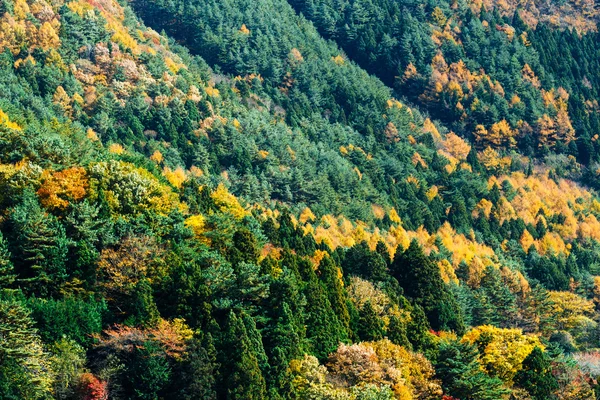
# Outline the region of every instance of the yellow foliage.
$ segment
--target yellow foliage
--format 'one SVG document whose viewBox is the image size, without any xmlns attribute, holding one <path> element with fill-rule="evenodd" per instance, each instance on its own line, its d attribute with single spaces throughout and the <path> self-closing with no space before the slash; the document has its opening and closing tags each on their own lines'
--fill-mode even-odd
<svg viewBox="0 0 600 400">
<path fill-rule="evenodd" d="M 92 128 L 88 128 L 86 134 L 87 138 L 95 142 L 95 141 L 99 141 L 99 139 L 96 133 Z"/>
<path fill-rule="evenodd" d="M 201 215 L 194 215 L 187 218 L 184 223 L 186 227 L 190 228 L 196 235 L 197 236 L 201 236 L 206 230 L 205 222 L 205 218 Z"/>
<path fill-rule="evenodd" d="M 427 168 L 427 164 L 426 162 L 417 151 L 413 155 L 412 160 L 411 160 L 414 166 L 416 166 L 418 165 L 423 168 Z"/>
<path fill-rule="evenodd" d="M 299 218 L 299 222 L 303 224 L 307 223 L 309 221 L 315 221 L 316 217 L 310 209 L 309 207 L 306 207 L 301 213 Z"/>
<path fill-rule="evenodd" d="M 183 66 L 184 65 L 175 62 L 172 58 L 167 56 L 164 59 L 165 64 L 170 71 L 174 74 L 177 74 L 179 71 Z"/>
<path fill-rule="evenodd" d="M 241 29 L 240 27 L 239 32 L 245 35 L 249 35 L 250 34 L 250 30 L 247 28 L 245 24 L 242 24 Z"/>
<path fill-rule="evenodd" d="M 336 55 L 338 56 L 332 57 L 332 59 L 336 65 L 344 65 L 345 61 L 345 59 L 340 55 Z"/>
<path fill-rule="evenodd" d="M 187 178 L 184 169 L 181 167 L 177 167 L 174 171 L 169 168 L 165 166 L 163 169 L 163 176 L 174 186 L 180 189 Z"/>
<path fill-rule="evenodd" d="M 162 154 L 159 150 L 157 150 L 150 156 L 150 160 L 154 161 L 155 163 L 160 164 L 163 162 L 164 158 Z"/>
<path fill-rule="evenodd" d="M 80 17 L 84 17 L 88 12 L 93 11 L 93 9 L 92 5 L 84 1 L 72 1 L 68 3 L 67 2 L 67 7 L 74 13 L 78 14 Z"/>
<path fill-rule="evenodd" d="M 534 239 L 527 229 L 525 229 L 520 239 L 520 243 L 522 247 L 525 252 L 528 252 L 530 248 L 534 243 Z"/>
<path fill-rule="evenodd" d="M 459 282 L 452 264 L 445 259 L 438 262 L 438 264 L 442 280 L 447 284 L 452 283 L 458 284 Z"/>
<path fill-rule="evenodd" d="M 219 97 L 220 95 L 220 94 L 219 90 L 211 86 L 206 86 L 205 89 L 206 94 L 211 97 Z"/>
<path fill-rule="evenodd" d="M 268 157 L 269 153 L 268 151 L 264 150 L 259 150 L 258 152 L 258 156 L 262 159 L 266 159 Z"/>
<path fill-rule="evenodd" d="M 470 152 L 471 146 L 465 141 L 457 135 L 451 132 L 447 136 L 442 145 L 444 150 L 444 151 L 453 157 L 459 160 L 465 160 Z"/>
<path fill-rule="evenodd" d="M 436 142 L 441 140 L 441 135 L 435 126 L 429 118 L 428 119 L 427 117 L 423 123 L 423 132 L 431 134 L 433 138 Z"/>
<path fill-rule="evenodd" d="M 215 203 L 218 208 L 223 212 L 232 214 L 235 218 L 239 219 L 243 218 L 249 214 L 241 205 L 236 197 L 229 192 L 223 183 L 220 183 L 215 191 L 211 193 L 211 197 Z"/>
<path fill-rule="evenodd" d="M 45 51 L 58 48 L 60 45 L 60 40 L 53 25 L 49 22 L 45 21 L 42 25 L 39 30 L 37 36 L 36 45 Z"/>
<path fill-rule="evenodd" d="M 114 143 L 109 146 L 108 151 L 111 153 L 119 155 L 124 153 L 125 151 L 122 145 L 121 145 L 117 143 Z"/>
<path fill-rule="evenodd" d="M 497 376 L 505 382 L 510 384 L 515 375 L 522 367 L 522 363 L 535 347 L 544 348 L 538 337 L 526 335 L 524 335 L 521 329 L 504 329 L 486 325 L 472 329 L 464 335 L 462 341 L 477 344 L 482 350 L 480 356 L 480 360 L 484 369 L 492 376 Z"/>
<path fill-rule="evenodd" d="M 576 294 L 568 292 L 549 291 L 549 299 L 552 305 L 551 312 L 553 318 L 556 322 L 556 329 L 561 330 L 573 330 L 586 327 L 594 327 L 598 324 L 592 319 L 595 309 L 593 301 L 584 298 Z"/>
<path fill-rule="evenodd" d="M 478 154 L 479 161 L 489 170 L 499 170 L 501 171 L 509 167 L 511 163 L 511 159 L 508 157 L 501 158 L 497 151 L 488 146 L 484 151 Z"/>
<path fill-rule="evenodd" d="M 73 167 L 62 171 L 52 172 L 47 170 L 42 173 L 42 184 L 37 193 L 43 206 L 49 208 L 65 209 L 69 204 L 70 201 L 79 201 L 85 197 L 89 184 L 85 169 L 81 167 Z"/>
<path fill-rule="evenodd" d="M 433 185 L 435 186 L 431 186 L 429 190 L 426 193 L 426 195 L 429 201 L 432 201 L 436 196 L 437 198 L 439 190 L 437 186 Z"/>
<path fill-rule="evenodd" d="M 0 108 L 0 125 L 4 126 L 9 129 L 20 131 L 22 130 L 22 127 L 18 124 L 14 122 L 12 122 L 6 113 L 4 113 Z"/>
<path fill-rule="evenodd" d="M 59 105 L 63 108 L 65 112 L 69 113 L 71 109 L 71 105 L 72 101 L 62 86 L 58 86 L 53 96 L 53 103 Z"/>
<path fill-rule="evenodd" d="M 371 207 L 373 214 L 376 219 L 383 219 L 385 216 L 385 210 L 380 206 L 376 204 L 372 204 Z"/>
<path fill-rule="evenodd" d="M 476 218 L 480 216 L 480 213 L 484 213 L 483 214 L 486 218 L 490 217 L 493 204 L 492 202 L 486 199 L 482 199 L 477 205 L 473 211 L 473 217 Z"/>
</svg>

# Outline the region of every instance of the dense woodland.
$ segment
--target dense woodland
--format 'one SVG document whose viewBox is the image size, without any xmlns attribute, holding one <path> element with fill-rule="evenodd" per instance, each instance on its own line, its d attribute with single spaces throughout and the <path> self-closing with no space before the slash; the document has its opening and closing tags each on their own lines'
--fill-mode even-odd
<svg viewBox="0 0 600 400">
<path fill-rule="evenodd" d="M 0 0 L 0 398 L 10 400 L 205 399 L 422 400 L 592 400 L 600 397 L 600 58 L 597 5 L 591 0 L 534 1 L 294 0 Z"/>
</svg>

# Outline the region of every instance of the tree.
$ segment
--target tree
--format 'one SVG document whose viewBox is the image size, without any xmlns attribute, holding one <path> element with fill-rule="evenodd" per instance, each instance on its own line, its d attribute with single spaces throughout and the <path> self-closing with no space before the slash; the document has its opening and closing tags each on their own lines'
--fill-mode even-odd
<svg viewBox="0 0 600 400">
<path fill-rule="evenodd" d="M 463 400 L 493 400 L 501 398 L 509 392 L 503 385 L 502 381 L 498 378 L 490 377 L 482 371 L 481 366 L 478 360 L 479 355 L 476 346 L 469 343 L 451 340 L 442 342 L 439 347 L 439 351 L 435 365 L 436 375 L 441 381 L 444 392 L 453 397 Z"/>
<path fill-rule="evenodd" d="M 312 280 L 307 283 L 304 293 L 306 300 L 306 337 L 310 346 L 311 352 L 320 359 L 324 360 L 330 353 L 336 349 L 340 342 L 344 342 L 348 340 L 347 332 L 335 313 L 333 312 L 332 307 L 320 283 Z"/>
<path fill-rule="evenodd" d="M 29 311 L 15 300 L 0 300 L 0 397 L 8 399 L 21 399 L 32 400 L 49 397 L 51 392 L 54 379 L 53 373 L 47 353 L 43 350 L 42 343 L 33 326 Z"/>
<path fill-rule="evenodd" d="M 221 342 L 222 348 L 220 352 L 219 363 L 222 365 L 221 372 L 222 377 L 218 388 L 225 398 L 233 400 L 258 400 L 266 397 L 266 386 L 265 381 L 260 369 L 259 359 L 260 350 L 252 346 L 257 344 L 252 342 L 245 327 L 243 322 L 244 316 L 238 316 L 231 310 L 224 325 Z"/>
<path fill-rule="evenodd" d="M 382 339 L 384 331 L 384 324 L 373 308 L 370 301 L 367 301 L 359 312 L 360 315 L 358 328 L 359 328 L 357 333 L 359 338 L 363 341 L 373 341 Z"/>
<path fill-rule="evenodd" d="M 479 351 L 480 356 L 479 360 L 485 370 L 490 376 L 497 377 L 508 383 L 511 383 L 515 375 L 522 367 L 522 363 L 536 346 L 541 346 L 539 337 L 528 335 L 524 335 L 520 329 L 502 329 L 487 325 L 483 325 L 472 329 L 465 334 L 462 340 L 464 342 L 475 344 Z"/>
<path fill-rule="evenodd" d="M 523 362 L 521 370 L 517 372 L 514 381 L 516 385 L 528 391 L 535 400 L 543 400 L 551 398 L 553 394 L 559 387 L 557 380 L 553 374 L 551 360 L 547 353 L 536 346 Z"/>
<path fill-rule="evenodd" d="M 154 327 L 159 321 L 160 315 L 153 297 L 152 290 L 147 278 L 143 278 L 137 282 L 132 295 L 132 316 L 135 322 L 136 323 L 144 327 Z"/>
<path fill-rule="evenodd" d="M 188 345 L 182 368 L 179 372 L 180 379 L 177 383 L 181 385 L 178 392 L 184 400 L 189 400 L 197 399 L 216 400 L 215 376 L 217 372 L 216 355 L 216 350 L 212 342 L 212 337 L 210 333 L 206 333 L 199 337 L 193 338 Z"/>
<path fill-rule="evenodd" d="M 8 249 L 8 245 L 6 240 L 0 231 L 0 289 L 3 289 L 11 287 L 15 280 L 16 276 L 14 272 L 14 267 L 11 260 L 11 255 Z"/>
<path fill-rule="evenodd" d="M 58 399 L 69 399 L 73 394 L 79 382 L 80 376 L 85 372 L 84 368 L 86 360 L 85 351 L 82 347 L 75 342 L 71 340 L 63 338 L 52 346 L 51 351 L 52 355 L 50 358 L 52 368 L 56 375 L 56 380 L 54 384 L 54 393 Z"/>
<path fill-rule="evenodd" d="M 318 271 L 320 280 L 327 295 L 334 312 L 338 319 L 344 326 L 347 332 L 349 328 L 350 317 L 346 305 L 347 299 L 341 278 L 341 271 L 330 256 L 326 255 L 320 262 Z"/>
<path fill-rule="evenodd" d="M 464 325 L 459 306 L 450 294 L 441 277 L 439 267 L 426 256 L 417 242 L 413 240 L 406 251 L 397 254 L 390 269 L 393 275 L 404 289 L 407 296 L 411 297 L 418 304 L 422 306 L 433 329 L 454 330 L 460 333 L 464 331 Z"/>
<path fill-rule="evenodd" d="M 18 282 L 26 284 L 24 288 L 26 292 L 44 296 L 57 293 L 67 277 L 66 262 L 69 241 L 66 236 L 63 226 L 58 220 L 44 212 L 41 208 L 34 193 L 27 191 L 23 195 L 21 201 L 13 210 L 10 216 L 10 221 L 12 229 L 11 247 L 12 253 L 16 255 L 15 260 L 15 270 L 18 276 Z"/>
</svg>

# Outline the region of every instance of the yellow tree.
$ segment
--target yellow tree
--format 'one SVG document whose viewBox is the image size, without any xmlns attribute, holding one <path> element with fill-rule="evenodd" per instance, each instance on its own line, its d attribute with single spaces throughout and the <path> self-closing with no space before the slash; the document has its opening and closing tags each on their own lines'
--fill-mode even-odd
<svg viewBox="0 0 600 400">
<path fill-rule="evenodd" d="M 552 305 L 551 312 L 551 316 L 556 323 L 556 328 L 562 330 L 569 330 L 569 331 L 596 326 L 596 322 L 590 318 L 594 315 L 594 305 L 593 301 L 584 298 L 571 292 L 551 291 L 548 295 Z"/>
<path fill-rule="evenodd" d="M 516 374 L 522 367 L 522 363 L 535 347 L 544 348 L 538 337 L 526 335 L 519 329 L 505 329 L 487 325 L 474 328 L 465 334 L 462 341 L 476 344 L 480 350 L 480 360 L 486 372 L 492 376 L 497 376 L 505 382 L 510 384 Z"/>
</svg>

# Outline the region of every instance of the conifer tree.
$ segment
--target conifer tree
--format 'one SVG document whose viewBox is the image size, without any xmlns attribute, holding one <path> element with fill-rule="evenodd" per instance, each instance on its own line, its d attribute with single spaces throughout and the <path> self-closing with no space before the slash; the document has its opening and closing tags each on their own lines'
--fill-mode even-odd
<svg viewBox="0 0 600 400">
<path fill-rule="evenodd" d="M 478 354 L 477 347 L 469 343 L 458 341 L 445 341 L 440 344 L 438 357 L 435 367 L 437 376 L 442 382 L 442 386 L 447 394 L 455 398 L 467 400 L 495 400 L 501 398 L 508 393 L 507 389 L 503 387 L 502 382 L 499 378 L 493 378 L 484 373 L 478 360 Z"/>
<path fill-rule="evenodd" d="M 0 231 L 0 289 L 7 288 L 11 287 L 15 280 L 16 275 L 15 274 L 13 265 L 11 261 L 11 256 L 9 251 L 7 242 Z"/>
<path fill-rule="evenodd" d="M 244 316 L 239 317 L 231 310 L 224 325 L 221 340 L 221 347 L 219 362 L 222 366 L 221 371 L 221 380 L 219 384 L 219 390 L 225 398 L 233 400 L 259 400 L 266 398 L 266 386 L 265 381 L 260 369 L 258 354 L 260 350 L 253 347 L 253 343 L 249 336 L 243 321 Z"/>
<path fill-rule="evenodd" d="M 382 339 L 384 331 L 384 324 L 375 311 L 370 301 L 367 301 L 359 312 L 360 316 L 359 320 L 358 337 L 363 341 L 376 341 Z"/>
<path fill-rule="evenodd" d="M 433 329 L 437 330 L 442 329 L 464 332 L 464 325 L 458 305 L 450 294 L 441 277 L 439 269 L 425 254 L 417 242 L 413 240 L 407 250 L 402 253 L 397 254 L 390 269 L 393 275 L 404 289 L 407 296 L 423 307 L 425 313 L 430 322 Z"/>
<path fill-rule="evenodd" d="M 346 331 L 349 329 L 350 318 L 347 307 L 347 299 L 341 278 L 339 269 L 333 260 L 328 254 L 320 261 L 318 272 L 320 273 L 319 277 L 333 310 L 339 321 L 343 324 Z"/>
<path fill-rule="evenodd" d="M 25 291 L 41 295 L 46 295 L 57 292 L 60 286 L 67 278 L 66 264 L 68 240 L 63 227 L 57 220 L 43 211 L 34 193 L 26 191 L 23 196 L 20 204 L 13 209 L 10 219 L 12 231 L 11 246 L 12 253 L 17 255 L 15 259 L 15 267 L 18 277 L 18 281 L 24 283 Z"/>
<path fill-rule="evenodd" d="M 522 363 L 522 369 L 517 372 L 514 380 L 515 384 L 527 390 L 535 400 L 551 399 L 553 394 L 559 387 L 558 383 L 552 372 L 551 358 L 541 349 L 536 346 Z"/>
</svg>

